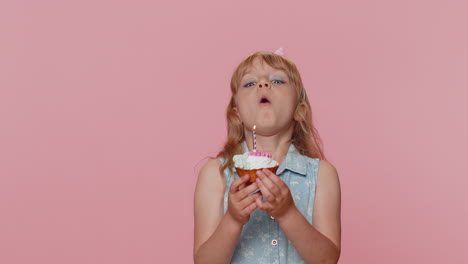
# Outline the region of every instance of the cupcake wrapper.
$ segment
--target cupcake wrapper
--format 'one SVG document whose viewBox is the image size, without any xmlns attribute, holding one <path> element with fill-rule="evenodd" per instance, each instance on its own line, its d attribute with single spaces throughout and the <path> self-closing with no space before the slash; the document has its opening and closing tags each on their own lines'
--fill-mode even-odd
<svg viewBox="0 0 468 264">
<path fill-rule="evenodd" d="M 239 177 L 241 177 L 247 174 L 251 177 L 247 183 L 248 184 L 250 184 L 256 181 L 257 175 L 256 176 L 256 171 L 261 170 L 264 168 L 258 169 L 247 170 L 235 167 L 236 170 Z M 268 169 L 274 173 L 276 173 L 277 170 L 279 166 L 274 166 L 276 167 L 266 168 Z"/>
</svg>

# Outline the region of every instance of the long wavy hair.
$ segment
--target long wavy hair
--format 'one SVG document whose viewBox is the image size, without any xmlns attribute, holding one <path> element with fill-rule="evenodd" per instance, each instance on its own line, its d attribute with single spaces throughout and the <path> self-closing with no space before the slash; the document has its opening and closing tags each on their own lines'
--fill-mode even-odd
<svg viewBox="0 0 468 264">
<path fill-rule="evenodd" d="M 217 158 L 223 158 L 225 161 L 220 168 L 221 174 L 227 168 L 233 169 L 234 164 L 232 159 L 234 155 L 243 153 L 242 143 L 245 139 L 243 122 L 238 118 L 235 109 L 236 105 L 234 99 L 242 78 L 257 57 L 270 66 L 270 67 L 284 71 L 288 75 L 289 79 L 296 91 L 298 101 L 294 115 L 294 130 L 291 141 L 300 154 L 313 158 L 325 159 L 322 141 L 312 121 L 312 113 L 309 101 L 301 79 L 300 73 L 294 63 L 287 59 L 274 53 L 268 52 L 256 52 L 245 59 L 240 63 L 233 73 L 230 84 L 231 90 L 231 98 L 226 110 L 227 126 L 227 139 L 222 150 L 218 153 Z"/>
</svg>

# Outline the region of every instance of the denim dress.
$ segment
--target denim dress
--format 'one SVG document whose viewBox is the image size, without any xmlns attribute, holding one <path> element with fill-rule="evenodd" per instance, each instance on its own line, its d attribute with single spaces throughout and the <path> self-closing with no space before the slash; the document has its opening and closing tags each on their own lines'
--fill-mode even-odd
<svg viewBox="0 0 468 264">
<path fill-rule="evenodd" d="M 249 220 L 244 226 L 234 252 L 231 262 L 233 264 L 294 264 L 305 263 L 287 237 L 275 219 L 271 217 L 264 211 L 257 208 L 251 215 Z M 314 203 L 319 163 L 319 159 L 314 159 L 301 155 L 296 149 L 293 144 L 291 144 L 285 159 L 278 169 L 277 174 L 288 186 L 291 192 L 295 205 L 307 220 L 312 225 L 312 215 Z M 230 185 L 238 176 L 236 172 L 232 173 L 230 169 L 227 168 L 223 171 L 227 181 L 227 186 L 224 196 L 224 213 L 226 213 L 228 205 L 228 196 Z M 244 142 L 244 151 L 248 150 Z"/>
</svg>

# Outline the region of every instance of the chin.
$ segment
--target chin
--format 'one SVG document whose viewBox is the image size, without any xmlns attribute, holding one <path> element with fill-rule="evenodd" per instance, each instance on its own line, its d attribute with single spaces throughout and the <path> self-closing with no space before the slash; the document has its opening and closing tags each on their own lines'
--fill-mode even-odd
<svg viewBox="0 0 468 264">
<path fill-rule="evenodd" d="M 266 136 L 269 136 L 277 134 L 281 132 L 282 131 L 286 131 L 294 128 L 294 123 L 285 124 L 271 123 L 266 123 L 262 122 L 258 124 L 256 129 L 258 133 L 260 133 Z"/>
<path fill-rule="evenodd" d="M 263 122 L 259 124 L 258 124 L 256 129 L 258 133 L 263 134 L 261 135 L 269 136 L 274 134 L 278 131 L 278 127 L 272 124 L 264 124 Z"/>
</svg>

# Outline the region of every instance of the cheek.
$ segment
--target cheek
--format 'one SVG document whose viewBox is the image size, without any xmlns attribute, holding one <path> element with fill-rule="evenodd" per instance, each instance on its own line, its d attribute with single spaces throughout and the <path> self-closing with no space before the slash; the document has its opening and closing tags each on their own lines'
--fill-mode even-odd
<svg viewBox="0 0 468 264">
<path fill-rule="evenodd" d="M 245 108 L 250 106 L 255 103 L 256 98 L 247 92 L 249 91 L 246 91 L 242 92 L 238 92 L 234 97 L 235 103 L 236 101 L 236 106 L 238 106 L 238 108 Z"/>
<path fill-rule="evenodd" d="M 288 91 L 284 91 L 281 95 L 283 102 L 288 102 L 289 105 L 294 105 L 294 107 L 297 103 L 298 99 L 297 100 L 297 96 L 294 92 Z"/>
<path fill-rule="evenodd" d="M 289 114 L 287 115 L 289 115 L 293 116 L 297 107 L 298 100 L 297 99 L 295 95 L 291 96 L 288 96 L 290 97 L 286 99 L 286 96 L 285 98 L 285 102 L 287 99 L 287 106 L 285 111 Z"/>
<path fill-rule="evenodd" d="M 237 111 L 238 116 L 242 119 L 240 120 L 244 120 L 245 116 L 246 118 L 246 114 L 248 107 L 248 102 L 246 102 L 246 100 L 240 96 L 235 95 L 234 99 Z"/>
<path fill-rule="evenodd" d="M 250 117 L 249 111 L 246 105 L 242 105 L 242 104 L 238 106 L 238 114 L 240 118 L 244 123 L 248 117 Z"/>
</svg>

